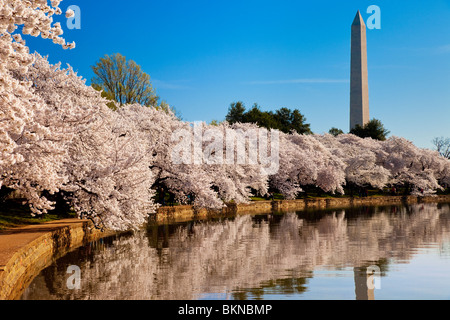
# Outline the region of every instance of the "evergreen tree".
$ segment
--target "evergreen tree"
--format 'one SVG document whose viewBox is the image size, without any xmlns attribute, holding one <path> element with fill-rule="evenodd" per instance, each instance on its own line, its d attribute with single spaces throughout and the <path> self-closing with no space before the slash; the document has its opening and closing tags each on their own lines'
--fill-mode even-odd
<svg viewBox="0 0 450 320">
<path fill-rule="evenodd" d="M 376 140 L 385 141 L 390 132 L 386 129 L 385 128 L 381 121 L 376 119 L 373 119 L 365 125 L 363 126 L 358 125 L 353 129 L 349 132 L 351 133 L 362 138 L 367 138 L 369 137 Z"/>
<path fill-rule="evenodd" d="M 336 137 L 337 136 L 343 134 L 344 134 L 343 130 L 342 130 L 334 127 L 330 129 L 328 133 Z"/>
<path fill-rule="evenodd" d="M 225 120 L 231 124 L 239 122 L 242 123 L 253 123 L 268 129 L 277 129 L 285 133 L 295 131 L 300 134 L 312 134 L 310 128 L 310 124 L 305 123 L 306 119 L 297 108 L 293 111 L 287 108 L 282 108 L 274 112 L 270 111 L 262 111 L 256 102 L 248 112 L 242 102 L 236 102 L 231 104 Z"/>
</svg>

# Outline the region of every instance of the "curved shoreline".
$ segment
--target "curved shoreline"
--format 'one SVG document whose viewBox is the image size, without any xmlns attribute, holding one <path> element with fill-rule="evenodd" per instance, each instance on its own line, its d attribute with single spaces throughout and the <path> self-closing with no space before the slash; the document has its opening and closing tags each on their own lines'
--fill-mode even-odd
<svg viewBox="0 0 450 320">
<path fill-rule="evenodd" d="M 85 220 L 71 219 L 65 219 L 57 221 L 11 229 L 0 232 L 0 300 L 10 300 L 19 299 L 23 292 L 38 273 L 58 258 L 88 242 L 116 234 L 115 232 L 101 232 L 91 227 L 91 223 Z M 430 197 L 401 196 L 358 198 L 332 198 L 268 201 L 255 201 L 248 204 L 229 204 L 225 209 L 212 211 L 206 209 L 196 210 L 191 206 L 162 207 L 158 209 L 157 213 L 153 216 L 153 220 L 158 223 L 164 223 L 197 219 L 205 219 L 216 216 L 295 211 L 311 209 L 321 209 L 344 208 L 362 206 L 395 205 L 402 204 L 450 202 L 450 195 Z"/>
<path fill-rule="evenodd" d="M 21 295 L 38 273 L 54 261 L 68 252 L 79 247 L 88 242 L 115 234 L 111 232 L 101 232 L 91 227 L 91 222 L 77 219 L 65 219 L 36 225 L 32 225 L 5 230 L 0 233 L 0 300 L 12 300 L 19 299 Z"/>
</svg>

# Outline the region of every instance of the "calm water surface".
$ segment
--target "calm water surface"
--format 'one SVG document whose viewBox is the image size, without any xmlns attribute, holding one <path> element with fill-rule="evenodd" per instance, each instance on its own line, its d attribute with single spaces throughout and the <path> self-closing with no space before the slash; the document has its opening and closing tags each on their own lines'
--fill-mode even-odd
<svg viewBox="0 0 450 320">
<path fill-rule="evenodd" d="M 80 248 L 58 260 L 39 274 L 24 293 L 21 299 L 163 299 L 167 300 L 218 299 L 390 299 L 450 299 L 450 204 L 422 204 L 407 206 L 372 207 L 321 212 L 296 212 L 280 215 L 248 215 L 224 219 L 159 226 L 149 226 L 146 230 L 101 240 Z M 71 265 L 79 266 L 81 273 L 81 289 L 68 289 L 72 274 L 66 272 Z M 368 267 L 376 273 L 367 274 Z"/>
</svg>

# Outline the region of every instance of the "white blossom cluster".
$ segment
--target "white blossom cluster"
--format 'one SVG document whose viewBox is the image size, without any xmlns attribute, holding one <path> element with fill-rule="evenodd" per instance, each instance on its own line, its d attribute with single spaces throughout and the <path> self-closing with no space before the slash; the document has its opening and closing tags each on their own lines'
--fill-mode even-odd
<svg viewBox="0 0 450 320">
<path fill-rule="evenodd" d="M 117 111 L 109 109 L 105 100 L 69 67 L 65 69 L 59 65 L 50 65 L 46 58 L 30 53 L 18 30 L 21 25 L 21 33 L 49 39 L 66 48 L 73 48 L 75 44 L 66 44 L 59 23 L 52 24 L 52 15 L 62 13 L 58 6 L 60 1 L 54 0 L 50 5 L 44 0 L 0 0 L 0 187 L 16 190 L 24 196 L 34 214 L 46 213 L 54 208 L 55 203 L 49 200 L 51 195 L 62 194 L 79 217 L 91 219 L 99 226 L 115 230 L 135 228 L 146 222 L 147 216 L 156 211 L 155 190 L 161 186 L 175 195 L 177 201 L 181 203 L 192 201 L 194 206 L 216 209 L 223 207 L 225 202 L 245 203 L 254 194 L 266 195 L 270 187 L 278 190 L 288 198 L 295 198 L 305 185 L 317 186 L 326 192 L 343 193 L 345 184 L 350 182 L 359 186 L 369 185 L 379 188 L 395 184 L 409 184 L 416 193 L 430 194 L 443 187 L 450 185 L 450 161 L 429 150 L 418 148 L 405 139 L 393 137 L 384 142 L 347 135 L 338 136 L 320 135 L 279 134 L 278 158 L 279 171 L 268 174 L 260 163 L 248 164 L 209 163 L 176 164 L 170 156 L 177 143 L 172 139 L 174 131 L 191 130 L 191 124 L 179 120 L 172 113 L 136 105 L 127 105 Z M 217 126 L 202 124 L 203 132 L 213 129 L 223 132 L 254 130 L 256 125 L 223 123 Z"/>
<path fill-rule="evenodd" d="M 320 187 L 324 192 L 339 193 L 344 194 L 343 186 L 350 184 L 357 187 L 372 187 L 380 189 L 391 186 L 410 187 L 412 195 L 431 195 L 444 188 L 450 186 L 450 161 L 442 156 L 436 151 L 418 148 L 411 142 L 403 138 L 392 137 L 383 142 L 369 138 L 363 139 L 351 134 L 343 134 L 336 137 L 329 134 L 308 136 L 292 133 L 282 135 L 280 143 L 280 169 L 278 173 L 269 177 L 270 185 L 280 191 L 288 198 L 294 199 L 302 190 L 302 186 L 310 185 Z"/>
</svg>

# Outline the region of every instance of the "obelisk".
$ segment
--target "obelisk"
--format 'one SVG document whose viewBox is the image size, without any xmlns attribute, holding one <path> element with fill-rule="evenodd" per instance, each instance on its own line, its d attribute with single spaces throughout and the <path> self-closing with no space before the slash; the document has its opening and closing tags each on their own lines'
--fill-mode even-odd
<svg viewBox="0 0 450 320">
<path fill-rule="evenodd" d="M 359 11 L 358 11 L 352 25 L 351 42 L 351 79 L 350 102 L 350 129 L 354 129 L 357 124 L 363 126 L 370 121 L 369 106 L 368 72 L 367 57 L 366 26 Z"/>
</svg>

